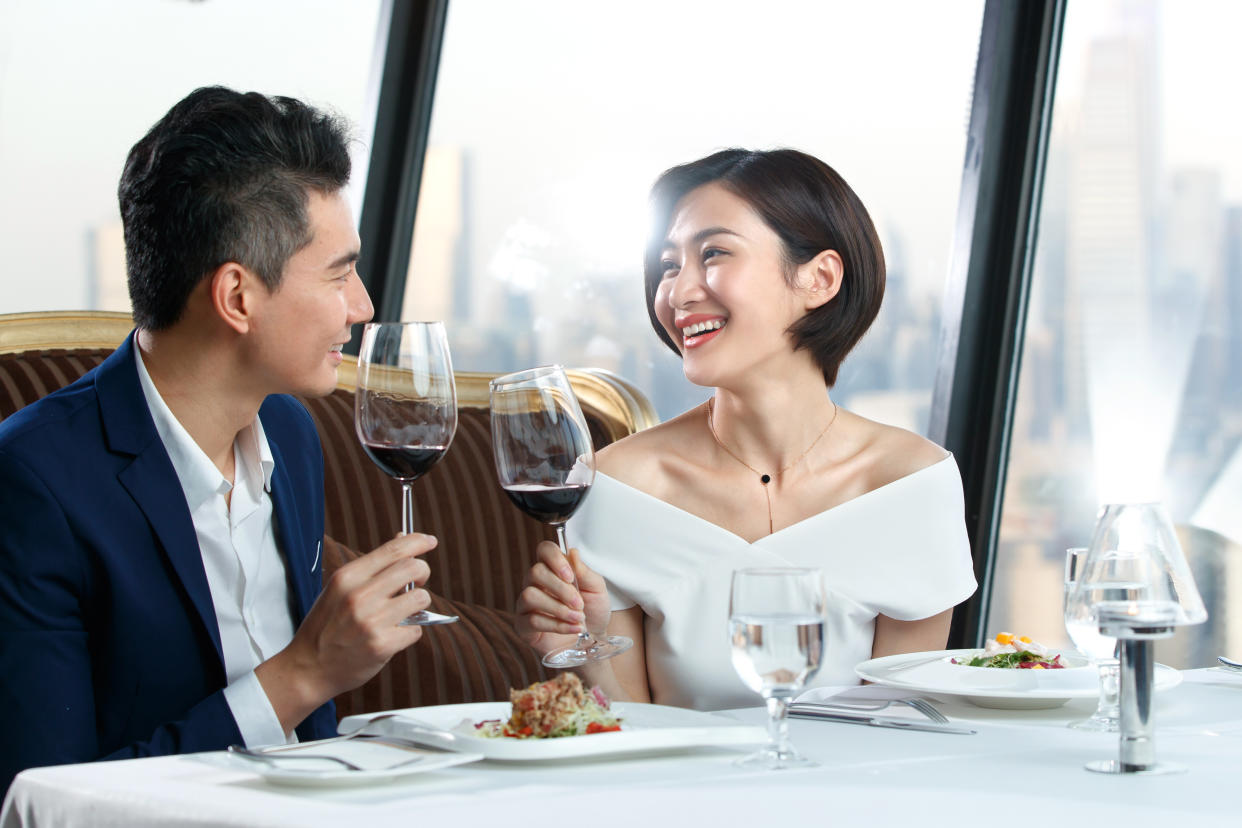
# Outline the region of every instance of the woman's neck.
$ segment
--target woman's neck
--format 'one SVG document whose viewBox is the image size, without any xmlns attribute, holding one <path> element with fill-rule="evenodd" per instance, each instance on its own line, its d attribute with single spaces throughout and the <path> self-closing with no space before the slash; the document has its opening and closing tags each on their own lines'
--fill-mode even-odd
<svg viewBox="0 0 1242 828">
<path fill-rule="evenodd" d="M 759 380 L 743 388 L 732 389 L 719 387 L 710 405 L 710 424 L 715 438 L 725 452 L 760 473 L 772 475 L 795 464 L 817 444 L 835 417 L 836 407 L 830 398 L 821 373 L 817 369 L 812 377 L 781 377 L 775 381 Z"/>
</svg>

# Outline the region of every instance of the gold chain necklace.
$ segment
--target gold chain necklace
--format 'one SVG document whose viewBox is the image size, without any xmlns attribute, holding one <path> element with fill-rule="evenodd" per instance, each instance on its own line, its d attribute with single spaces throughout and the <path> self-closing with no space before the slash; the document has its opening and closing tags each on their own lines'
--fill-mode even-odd
<svg viewBox="0 0 1242 828">
<path fill-rule="evenodd" d="M 758 476 L 763 487 L 767 503 L 769 519 L 769 534 L 773 534 L 774 526 L 770 495 L 768 485 L 772 479 L 772 475 L 763 473 L 751 466 L 735 454 L 721 441 L 714 428 L 714 397 L 708 401 L 707 412 L 707 418 L 709 430 L 716 444 L 731 457 L 745 467 Z M 779 476 L 806 457 L 809 453 L 834 424 L 837 417 L 838 408 L 834 401 L 833 406 L 833 414 L 829 422 L 811 443 L 799 456 L 776 472 L 776 476 Z"/>
</svg>

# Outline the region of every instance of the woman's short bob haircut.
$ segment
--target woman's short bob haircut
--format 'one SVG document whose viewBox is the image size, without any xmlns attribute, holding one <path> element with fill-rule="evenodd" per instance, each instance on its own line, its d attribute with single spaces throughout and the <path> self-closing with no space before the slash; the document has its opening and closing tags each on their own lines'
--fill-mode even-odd
<svg viewBox="0 0 1242 828">
<path fill-rule="evenodd" d="M 831 301 L 809 312 L 788 329 L 796 349 L 807 348 L 822 371 L 828 387 L 835 384 L 841 362 L 872 324 L 881 306 L 885 285 L 885 264 L 881 244 L 869 214 L 854 191 L 829 165 L 807 154 L 791 149 L 760 151 L 728 149 L 663 172 L 651 190 L 652 222 L 643 259 L 647 308 L 652 325 L 662 340 L 677 354 L 681 352 L 655 316 L 654 299 L 662 277 L 661 256 L 676 206 L 690 192 L 714 181 L 744 200 L 782 240 L 787 279 L 791 284 L 797 268 L 825 250 L 836 250 L 844 263 L 844 278 L 839 292 Z"/>
</svg>

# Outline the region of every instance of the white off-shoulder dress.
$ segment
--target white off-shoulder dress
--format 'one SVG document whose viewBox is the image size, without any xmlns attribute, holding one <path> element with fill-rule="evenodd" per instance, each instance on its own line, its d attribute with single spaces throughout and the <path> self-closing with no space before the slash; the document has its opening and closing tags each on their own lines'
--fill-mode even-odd
<svg viewBox="0 0 1242 828">
<path fill-rule="evenodd" d="M 568 538 L 590 566 L 607 580 L 614 611 L 639 605 L 645 614 L 644 633 L 649 684 L 655 703 L 707 710 L 752 706 L 759 701 L 732 669 L 727 621 L 731 573 L 734 569 L 761 566 L 811 566 L 823 569 L 829 596 L 826 655 L 820 671 L 807 686 L 857 684 L 854 665 L 871 657 L 875 620 L 879 613 L 898 620 L 924 619 L 956 605 L 973 593 L 976 584 L 964 521 L 962 486 L 955 460 L 950 456 L 930 466 L 751 543 L 718 526 L 599 472 L 583 506 L 567 526 Z"/>
</svg>

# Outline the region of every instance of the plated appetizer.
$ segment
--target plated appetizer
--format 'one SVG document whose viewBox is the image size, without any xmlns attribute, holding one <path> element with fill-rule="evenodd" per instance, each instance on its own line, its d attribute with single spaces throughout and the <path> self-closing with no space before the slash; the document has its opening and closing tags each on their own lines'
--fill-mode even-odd
<svg viewBox="0 0 1242 828">
<path fill-rule="evenodd" d="M 972 657 L 954 658 L 949 661 L 954 664 L 973 667 L 1012 669 L 1066 669 L 1060 654 L 1050 654 L 1047 648 L 1025 636 L 1015 636 L 1011 633 L 1003 632 L 987 642 L 983 651 Z"/>
<path fill-rule="evenodd" d="M 621 720 L 610 712 L 610 701 L 599 687 L 584 688 L 578 676 L 572 673 L 562 673 L 552 680 L 534 684 L 522 690 L 511 690 L 512 712 L 509 720 L 487 720 L 475 724 L 477 735 L 486 738 L 542 739 L 584 735 L 621 730 Z"/>
</svg>

